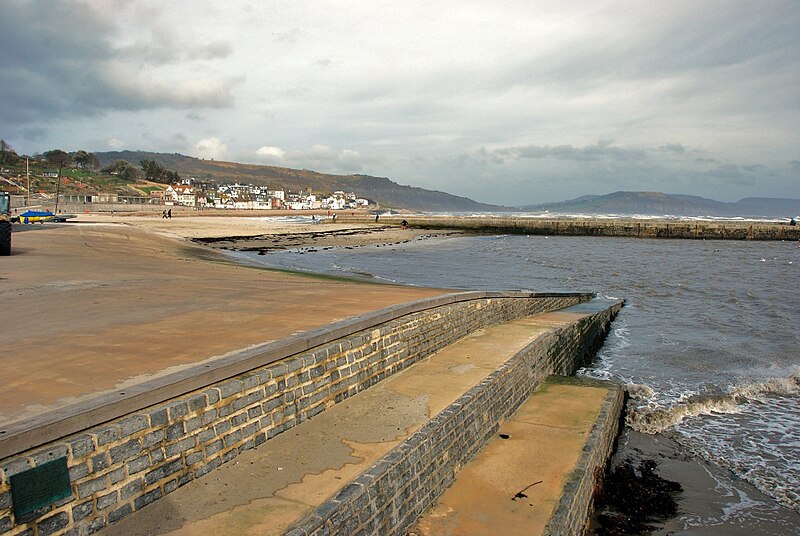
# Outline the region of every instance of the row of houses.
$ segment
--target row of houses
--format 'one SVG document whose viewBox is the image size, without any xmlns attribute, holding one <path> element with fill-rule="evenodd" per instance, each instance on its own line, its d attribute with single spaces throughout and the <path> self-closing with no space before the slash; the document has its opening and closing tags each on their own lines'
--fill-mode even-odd
<svg viewBox="0 0 800 536">
<path fill-rule="evenodd" d="M 158 197 L 162 197 L 164 204 L 186 206 L 198 208 L 208 208 L 254 210 L 284 209 L 299 210 L 319 209 L 340 210 L 362 208 L 370 205 L 370 200 L 338 190 L 331 195 L 320 195 L 307 192 L 291 192 L 283 190 L 274 190 L 265 187 L 235 183 L 228 185 L 220 185 L 215 190 L 196 188 L 190 184 L 172 185 L 162 192 L 152 192 Z"/>
</svg>

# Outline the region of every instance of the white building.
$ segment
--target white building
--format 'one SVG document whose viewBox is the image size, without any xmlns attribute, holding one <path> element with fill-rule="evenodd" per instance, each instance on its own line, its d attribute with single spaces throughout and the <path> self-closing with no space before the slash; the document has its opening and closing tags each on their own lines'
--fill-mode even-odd
<svg viewBox="0 0 800 536">
<path fill-rule="evenodd" d="M 189 186 L 183 185 L 174 186 L 170 185 L 164 192 L 164 201 L 166 205 L 177 205 L 195 207 L 197 206 L 197 197 L 193 188 Z"/>
</svg>

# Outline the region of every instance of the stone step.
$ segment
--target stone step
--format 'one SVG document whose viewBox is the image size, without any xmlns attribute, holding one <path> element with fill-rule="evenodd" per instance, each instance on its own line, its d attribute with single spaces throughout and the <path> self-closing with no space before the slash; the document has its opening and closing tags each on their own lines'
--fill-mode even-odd
<svg viewBox="0 0 800 536">
<path fill-rule="evenodd" d="M 548 526 L 563 497 L 566 484 L 572 479 L 580 479 L 582 472 L 576 471 L 583 455 L 591 456 L 597 448 L 602 449 L 605 445 L 597 442 L 591 431 L 615 424 L 607 421 L 619 412 L 609 412 L 622 394 L 620 386 L 606 382 L 588 382 L 566 377 L 551 377 L 530 397 L 487 444 L 459 473 L 454 483 L 420 519 L 409 533 L 417 536 L 440 535 L 509 535 L 562 534 L 569 533 Z M 599 459 L 590 469 L 601 466 Z"/>
<path fill-rule="evenodd" d="M 539 314 L 480 329 L 423 360 L 277 436 L 119 521 L 105 530 L 104 534 L 232 534 L 251 534 L 380 533 L 390 533 L 406 527 L 450 484 L 455 473 L 495 432 L 499 423 L 527 398 L 537 382 L 553 371 L 556 353 L 581 351 L 586 336 L 597 324 L 585 320 L 596 311 L 564 310 Z M 382 500 L 392 506 L 379 515 L 372 512 Z M 541 370 L 530 376 L 537 362 L 542 362 Z"/>
</svg>

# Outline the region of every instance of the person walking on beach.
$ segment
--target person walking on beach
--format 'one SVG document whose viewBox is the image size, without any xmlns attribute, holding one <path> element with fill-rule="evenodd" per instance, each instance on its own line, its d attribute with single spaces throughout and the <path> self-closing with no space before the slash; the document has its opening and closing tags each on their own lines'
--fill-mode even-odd
<svg viewBox="0 0 800 536">
<path fill-rule="evenodd" d="M 376 214 L 375 219 L 376 224 L 379 220 L 379 214 Z"/>
<path fill-rule="evenodd" d="M 401 228 L 403 229 L 407 229 L 408 223 L 404 218 L 401 222 Z"/>
<path fill-rule="evenodd" d="M 172 215 L 171 214 L 171 207 L 167 212 L 167 218 L 170 219 L 171 219 Z"/>
<path fill-rule="evenodd" d="M 162 212 L 162 219 L 166 219 L 167 217 L 167 212 L 168 211 L 164 210 Z"/>
</svg>

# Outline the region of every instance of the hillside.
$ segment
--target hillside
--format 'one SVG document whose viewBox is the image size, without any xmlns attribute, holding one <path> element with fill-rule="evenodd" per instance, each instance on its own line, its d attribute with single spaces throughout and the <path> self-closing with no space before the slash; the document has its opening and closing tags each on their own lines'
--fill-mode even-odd
<svg viewBox="0 0 800 536">
<path fill-rule="evenodd" d="M 203 180 L 211 179 L 218 183 L 239 182 L 297 191 L 311 189 L 316 192 L 333 192 L 338 190 L 355 193 L 360 196 L 379 202 L 382 207 L 426 211 L 503 211 L 503 207 L 480 203 L 468 198 L 456 196 L 443 192 L 408 186 L 399 185 L 387 178 L 364 175 L 337 175 L 321 173 L 315 171 L 200 159 L 176 153 L 172 154 L 137 151 L 112 151 L 96 153 L 103 167 L 119 159 L 126 160 L 137 165 L 142 159 L 154 160 L 166 168 L 177 172 L 183 177 L 193 177 Z"/>
<path fill-rule="evenodd" d="M 721 202 L 697 196 L 668 194 L 656 192 L 629 192 L 621 191 L 599 196 L 585 196 L 564 202 L 530 205 L 517 208 L 528 211 L 547 211 L 555 213 L 611 214 L 628 215 L 638 214 L 658 216 L 671 215 L 694 216 L 735 217 L 794 217 L 800 214 L 800 199 L 747 198 L 731 203 Z"/>
</svg>

